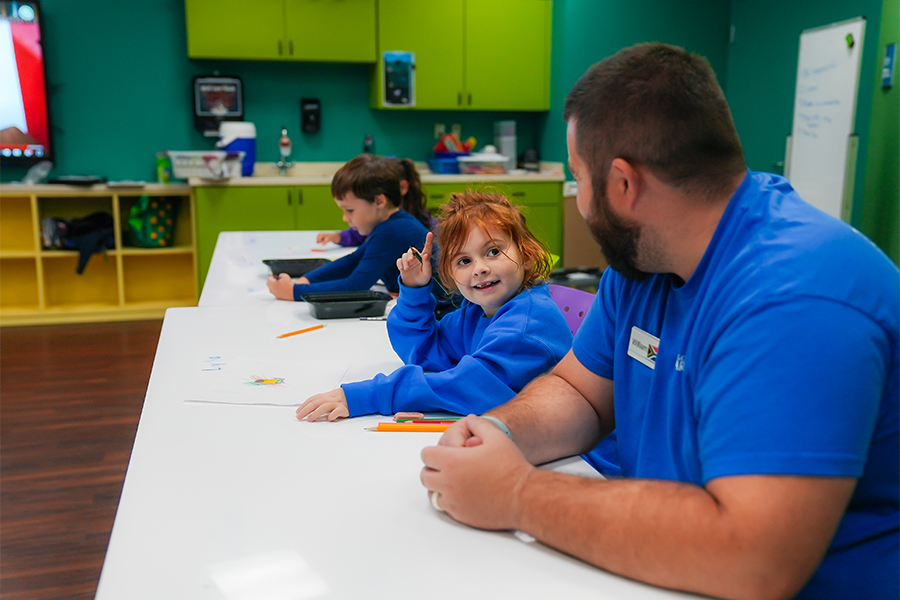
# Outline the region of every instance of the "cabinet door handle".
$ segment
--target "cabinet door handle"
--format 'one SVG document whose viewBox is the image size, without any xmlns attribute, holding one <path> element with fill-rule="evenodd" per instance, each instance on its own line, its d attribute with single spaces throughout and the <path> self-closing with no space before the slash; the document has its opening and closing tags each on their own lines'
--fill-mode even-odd
<svg viewBox="0 0 900 600">
<path fill-rule="evenodd" d="M 472 95 L 470 91 L 468 94 L 468 106 L 471 106 L 472 104 Z"/>
<path fill-rule="evenodd" d="M 294 51 L 293 50 L 293 41 L 291 40 L 289 40 L 289 55 L 293 56 Z"/>
<path fill-rule="evenodd" d="M 517 191 L 519 192 L 515 192 L 511 193 L 511 196 L 514 197 L 519 197 L 524 198 L 526 195 L 527 194 L 523 191 Z"/>
<path fill-rule="evenodd" d="M 442 194 L 431 194 L 429 197 L 430 199 L 437 200 L 443 199 L 444 195 Z"/>
<path fill-rule="evenodd" d="M 278 54 L 280 57 L 283 53 L 283 44 L 281 40 L 279 40 L 278 43 Z"/>
<path fill-rule="evenodd" d="M 292 205 L 292 195 L 290 190 L 287 191 L 288 204 L 289 206 Z"/>
<path fill-rule="evenodd" d="M 303 203 L 303 194 L 302 189 L 298 189 L 298 205 L 302 205 Z"/>
</svg>

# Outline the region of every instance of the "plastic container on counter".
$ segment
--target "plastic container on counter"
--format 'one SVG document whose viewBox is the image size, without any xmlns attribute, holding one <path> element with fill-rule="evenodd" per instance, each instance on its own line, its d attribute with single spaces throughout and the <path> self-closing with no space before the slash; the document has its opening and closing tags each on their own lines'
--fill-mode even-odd
<svg viewBox="0 0 900 600">
<path fill-rule="evenodd" d="M 194 177 L 215 180 L 220 180 L 235 177 L 240 177 L 244 152 L 208 151 L 167 151 L 171 160 L 173 173 L 176 178 L 183 179 Z"/>
<path fill-rule="evenodd" d="M 505 174 L 507 170 L 507 166 L 509 158 L 498 153 L 475 153 L 468 156 L 462 156 L 457 159 L 459 166 L 460 174 Z"/>
</svg>

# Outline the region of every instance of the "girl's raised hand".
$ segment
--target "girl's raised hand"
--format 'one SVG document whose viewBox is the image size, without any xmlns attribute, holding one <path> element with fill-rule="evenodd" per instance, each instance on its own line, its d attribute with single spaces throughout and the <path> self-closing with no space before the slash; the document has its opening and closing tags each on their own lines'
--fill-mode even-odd
<svg viewBox="0 0 900 600">
<path fill-rule="evenodd" d="M 430 231 L 426 237 L 425 243 L 421 253 L 412 247 L 397 260 L 397 267 L 400 273 L 403 284 L 408 287 L 423 287 L 430 284 L 432 275 L 431 262 L 431 258 L 433 246 L 433 235 Z"/>
</svg>

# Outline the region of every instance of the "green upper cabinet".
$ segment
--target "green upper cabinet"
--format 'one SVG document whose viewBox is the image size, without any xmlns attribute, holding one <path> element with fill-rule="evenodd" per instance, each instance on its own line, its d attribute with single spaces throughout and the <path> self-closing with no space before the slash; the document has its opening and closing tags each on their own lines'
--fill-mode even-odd
<svg viewBox="0 0 900 600">
<path fill-rule="evenodd" d="M 413 52 L 415 56 L 415 86 L 414 107 L 418 109 L 441 109 L 461 107 L 463 84 L 464 16 L 464 0 L 443 0 L 436 2 L 410 2 L 406 0 L 379 0 L 379 17 L 378 21 L 379 55 L 387 51 Z M 379 58 L 373 85 L 373 99 L 379 102 L 375 105 L 381 108 L 384 86 L 384 65 Z"/>
<path fill-rule="evenodd" d="M 290 60 L 333 62 L 374 62 L 376 58 L 376 15 L 375 0 L 285 0 L 285 28 Z"/>
<path fill-rule="evenodd" d="M 549 78 L 552 0 L 442 0 L 438 2 L 410 2 L 406 0 L 379 0 L 378 31 L 378 62 L 373 74 L 372 106 L 378 108 L 409 108 L 429 110 L 493 110 L 540 111 L 549 109 Z M 414 85 L 414 106 L 389 106 L 384 104 L 385 72 L 381 57 L 383 52 L 410 52 L 415 54 Z"/>
<path fill-rule="evenodd" d="M 466 5 L 466 19 L 465 80 L 467 108 L 475 110 L 549 110 L 549 88 L 552 4 L 550 0 L 467 0 Z"/>
<path fill-rule="evenodd" d="M 250 11 L 247 3 L 241 0 L 185 0 L 188 56 L 192 58 L 234 58 L 257 59 L 279 59 L 284 36 L 284 0 L 257 0 Z"/>
<path fill-rule="evenodd" d="M 375 62 L 375 0 L 259 0 L 249 3 L 244 0 L 185 0 L 188 54 L 192 58 L 210 58 L 266 60 L 337 62 Z"/>
</svg>

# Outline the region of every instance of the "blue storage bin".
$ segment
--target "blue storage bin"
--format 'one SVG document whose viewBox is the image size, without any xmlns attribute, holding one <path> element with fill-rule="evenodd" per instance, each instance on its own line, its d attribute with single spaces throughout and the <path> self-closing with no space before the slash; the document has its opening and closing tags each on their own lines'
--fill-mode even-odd
<svg viewBox="0 0 900 600">
<path fill-rule="evenodd" d="M 432 173 L 439 174 L 459 174 L 459 165 L 457 160 L 454 156 L 453 158 L 438 158 L 428 159 L 427 163 Z"/>
</svg>

